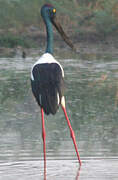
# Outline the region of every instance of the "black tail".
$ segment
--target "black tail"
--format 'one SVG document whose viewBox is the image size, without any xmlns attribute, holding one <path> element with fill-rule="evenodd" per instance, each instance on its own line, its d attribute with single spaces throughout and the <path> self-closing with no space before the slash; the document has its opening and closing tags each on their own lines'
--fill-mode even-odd
<svg viewBox="0 0 118 180">
<path fill-rule="evenodd" d="M 43 107 L 44 111 L 47 115 L 51 113 L 52 114 L 54 115 L 57 111 L 59 107 L 58 96 L 57 94 L 59 94 L 56 88 L 50 86 L 42 92 L 41 99 L 41 106 Z"/>
<path fill-rule="evenodd" d="M 33 81 L 31 80 L 32 91 L 40 107 L 41 106 L 44 110 L 44 111 L 48 116 L 51 112 L 51 114 L 55 114 L 57 111 L 58 110 L 61 99 L 62 95 L 63 97 L 64 81 L 62 76 L 62 72 L 61 69 L 59 65 L 55 63 L 50 63 L 52 64 L 46 64 L 36 65 L 33 70 L 34 79 Z"/>
</svg>

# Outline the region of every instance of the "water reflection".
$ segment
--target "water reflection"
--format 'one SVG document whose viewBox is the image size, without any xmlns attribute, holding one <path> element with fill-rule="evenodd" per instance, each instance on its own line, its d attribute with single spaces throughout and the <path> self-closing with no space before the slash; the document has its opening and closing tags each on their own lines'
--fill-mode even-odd
<svg viewBox="0 0 118 180">
<path fill-rule="evenodd" d="M 66 91 L 67 112 L 70 118 L 72 126 L 74 130 L 80 154 L 82 158 L 83 164 L 80 174 L 80 178 L 86 177 L 87 180 L 88 175 L 84 170 L 88 168 L 92 174 L 92 170 L 89 169 L 89 165 L 94 166 L 93 170 L 98 169 L 97 176 L 102 170 L 100 167 L 101 163 L 103 162 L 103 168 L 107 167 L 107 160 L 100 162 L 88 160 L 88 157 L 92 159 L 95 158 L 112 158 L 109 162 L 114 167 L 118 166 L 118 160 L 114 161 L 113 159 L 118 157 L 118 135 L 117 131 L 118 121 L 117 122 L 118 114 L 117 106 L 118 102 L 118 64 L 116 56 L 108 58 L 109 54 L 105 55 L 105 54 L 90 55 L 84 54 L 77 55 L 66 53 L 61 54 L 62 58 L 58 58 L 58 50 L 57 52 L 57 58 L 63 66 L 65 71 Z M 20 171 L 24 173 L 21 178 L 27 180 L 32 178 L 39 179 L 43 178 L 43 159 L 40 110 L 33 98 L 30 87 L 30 69 L 35 60 L 32 58 L 21 59 L 9 58 L 1 58 L 0 61 L 0 163 L 1 177 L 7 180 L 6 171 L 13 176 L 13 180 L 18 178 Z M 77 158 L 74 149 L 67 124 L 61 109 L 60 108 L 56 116 L 45 117 L 46 121 L 46 135 L 47 157 L 47 179 L 69 179 L 76 179 L 76 173 L 78 166 L 76 162 Z M 106 177 L 102 173 L 103 179 L 108 177 L 106 171 Z M 116 176 L 112 173 L 111 178 Z M 31 175 L 30 170 L 34 170 Z M 114 168 L 114 174 L 116 169 Z M 65 55 L 67 59 L 64 58 Z"/>
<path fill-rule="evenodd" d="M 79 166 L 77 170 L 77 171 L 76 175 L 74 179 L 77 180 L 81 179 L 80 178 L 80 176 L 81 166 Z M 46 180 L 47 179 L 46 166 L 44 166 L 44 180 Z"/>
<path fill-rule="evenodd" d="M 80 178 L 80 173 L 82 166 L 79 166 L 78 171 L 77 169 L 77 174 L 75 180 L 79 180 L 80 179 L 79 176 Z"/>
</svg>

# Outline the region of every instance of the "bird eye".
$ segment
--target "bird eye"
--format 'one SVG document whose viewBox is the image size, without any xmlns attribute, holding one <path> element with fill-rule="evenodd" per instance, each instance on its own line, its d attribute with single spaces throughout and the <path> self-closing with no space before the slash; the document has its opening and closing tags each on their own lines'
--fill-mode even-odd
<svg viewBox="0 0 118 180">
<path fill-rule="evenodd" d="M 56 9 L 54 7 L 53 12 L 54 13 L 56 13 Z"/>
<path fill-rule="evenodd" d="M 49 9 L 49 15 L 52 19 L 56 14 L 56 9 L 54 7 L 53 9 Z"/>
</svg>

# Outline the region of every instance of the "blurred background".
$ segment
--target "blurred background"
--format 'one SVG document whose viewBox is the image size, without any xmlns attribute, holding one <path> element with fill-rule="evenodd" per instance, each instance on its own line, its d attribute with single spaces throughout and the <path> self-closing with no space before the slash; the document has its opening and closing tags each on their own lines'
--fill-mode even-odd
<svg viewBox="0 0 118 180">
<path fill-rule="evenodd" d="M 77 49 L 77 53 L 73 52 L 63 41 L 54 28 L 54 55 L 64 68 L 66 89 L 65 94 L 68 114 L 70 118 L 72 126 L 75 132 L 78 148 L 82 162 L 82 168 L 80 174 L 80 179 L 88 180 L 92 179 L 95 180 L 118 179 L 118 0 L 51 0 L 47 1 L 41 0 L 0 0 L 0 180 L 28 180 L 32 179 L 36 180 L 43 179 L 43 157 L 40 110 L 32 95 L 30 83 L 30 75 L 31 67 L 35 62 L 45 51 L 45 46 L 46 36 L 44 23 L 40 15 L 40 8 L 45 3 L 50 3 L 54 5 L 57 10 L 57 17 L 67 35 L 71 38 Z M 70 135 L 61 107 L 55 116 L 45 116 L 46 128 L 47 164 L 47 179 L 61 180 L 75 179 L 78 167 L 78 163 Z"/>
<path fill-rule="evenodd" d="M 65 30 L 75 43 L 79 41 L 80 42 L 86 42 L 84 41 L 95 42 L 102 41 L 109 42 L 113 41 L 117 42 L 118 30 L 118 1 L 116 0 L 60 0 L 62 1 L 54 0 L 13 0 L 0 0 L 0 47 L 2 47 L 0 50 L 2 56 L 2 52 L 4 53 L 3 47 L 8 48 L 12 48 L 19 46 L 26 48 L 37 48 L 42 41 L 43 37 L 45 37 L 44 24 L 40 15 L 40 10 L 41 6 L 45 3 L 51 3 L 56 7 L 59 20 Z M 58 35 L 55 38 L 56 41 L 58 39 Z M 8 49 L 7 49 L 6 54 L 8 53 Z"/>
</svg>

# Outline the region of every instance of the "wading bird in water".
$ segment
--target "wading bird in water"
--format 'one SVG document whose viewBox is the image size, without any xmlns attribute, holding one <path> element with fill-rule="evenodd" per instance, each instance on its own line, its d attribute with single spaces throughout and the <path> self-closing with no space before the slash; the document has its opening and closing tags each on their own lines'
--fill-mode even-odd
<svg viewBox="0 0 118 180">
<path fill-rule="evenodd" d="M 73 129 L 72 130 L 71 124 L 67 115 L 65 103 L 64 90 L 64 72 L 62 67 L 59 62 L 54 59 L 53 54 L 53 33 L 52 24 L 53 24 L 61 35 L 65 42 L 74 50 L 75 50 L 74 46 L 73 45 L 67 36 L 64 32 L 61 26 L 57 20 L 56 19 L 56 9 L 50 4 L 46 4 L 42 6 L 41 11 L 41 15 L 43 19 L 46 26 L 47 36 L 47 45 L 45 53 L 43 54 L 33 66 L 31 72 L 31 83 L 32 91 L 37 102 L 41 109 L 42 127 L 43 148 L 44 154 L 44 164 L 46 167 L 46 141 L 45 143 L 46 136 L 44 118 L 44 113 L 47 115 L 51 114 L 55 115 L 58 109 L 60 105 L 61 106 L 66 118 L 68 126 L 69 126 L 70 132 L 76 152 L 80 164 L 81 166 L 81 162 L 77 147 L 77 146 Z"/>
</svg>

